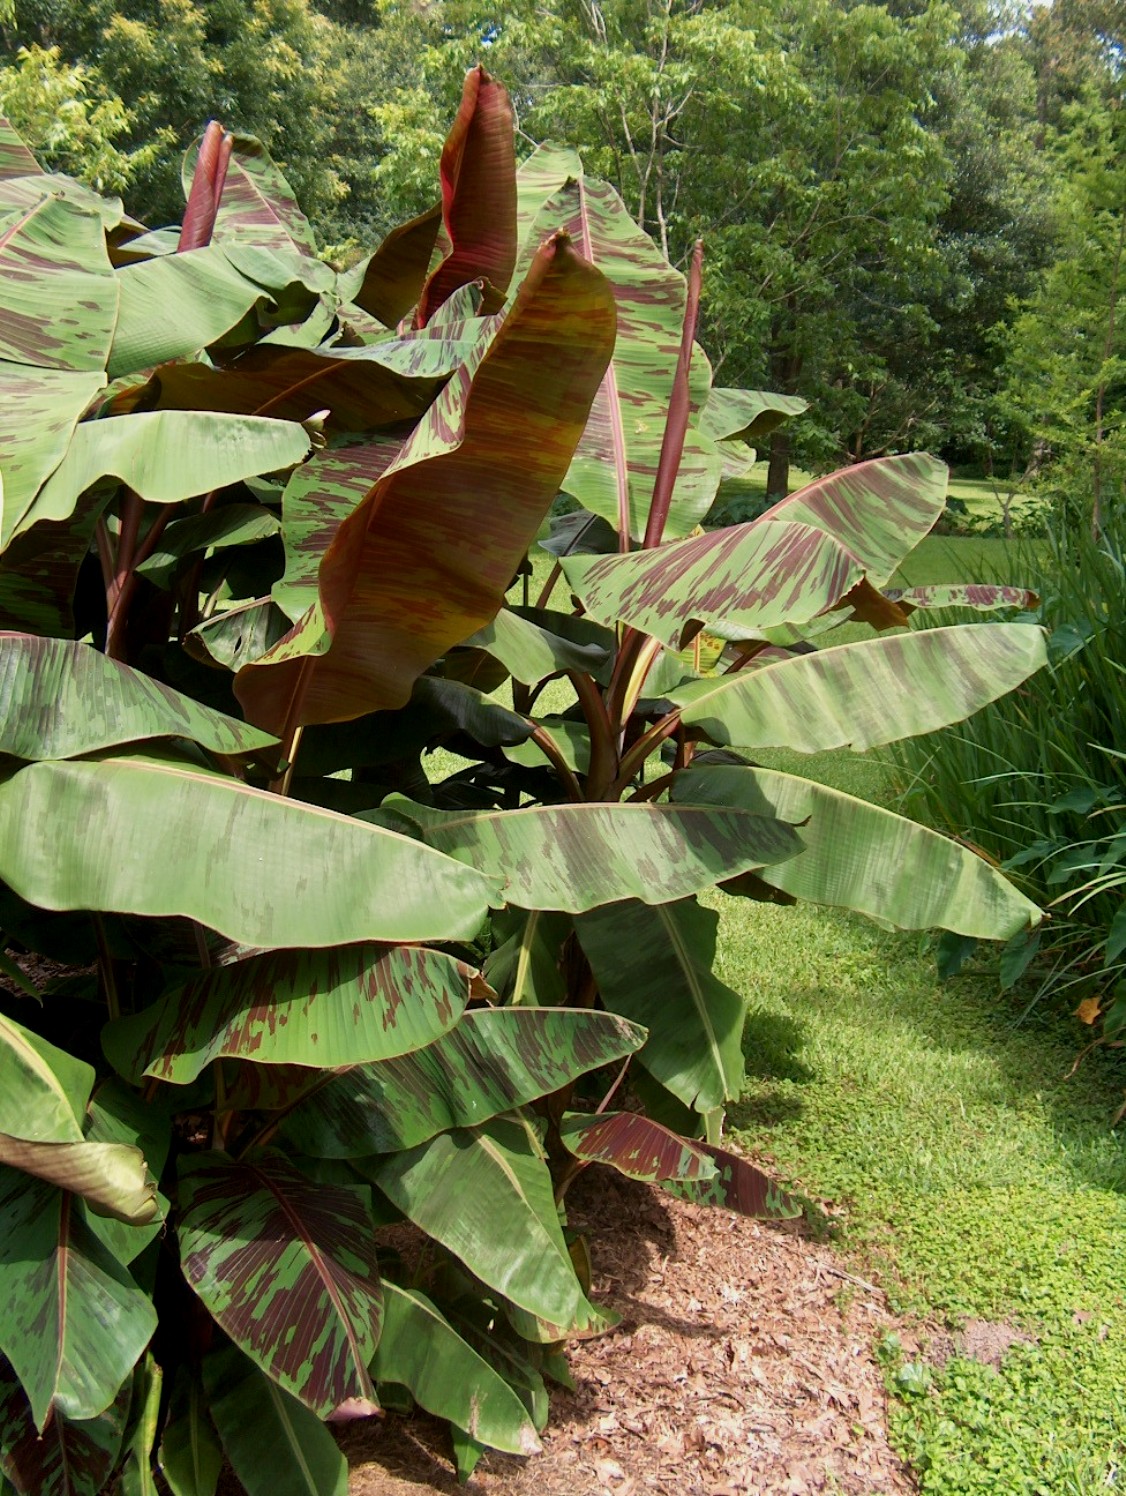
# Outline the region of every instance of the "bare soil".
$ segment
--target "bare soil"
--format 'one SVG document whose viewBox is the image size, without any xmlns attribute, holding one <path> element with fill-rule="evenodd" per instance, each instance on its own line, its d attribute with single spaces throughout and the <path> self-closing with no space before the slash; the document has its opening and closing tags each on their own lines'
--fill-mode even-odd
<svg viewBox="0 0 1126 1496">
<path fill-rule="evenodd" d="M 600 1170 L 583 1177 L 568 1197 L 570 1223 L 588 1232 L 594 1267 L 594 1296 L 622 1314 L 622 1324 L 611 1334 L 574 1345 L 569 1356 L 576 1392 L 555 1389 L 543 1454 L 528 1461 L 488 1454 L 467 1487 L 457 1486 L 444 1427 L 428 1417 L 372 1419 L 348 1426 L 339 1434 L 353 1471 L 349 1496 L 407 1496 L 464 1491 L 469 1496 L 731 1496 L 798 1496 L 825 1491 L 844 1496 L 896 1496 L 916 1489 L 887 1441 L 885 1393 L 872 1347 L 884 1331 L 911 1338 L 889 1312 L 879 1290 L 846 1272 L 833 1250 L 783 1226 L 767 1225 L 689 1204 Z"/>
</svg>

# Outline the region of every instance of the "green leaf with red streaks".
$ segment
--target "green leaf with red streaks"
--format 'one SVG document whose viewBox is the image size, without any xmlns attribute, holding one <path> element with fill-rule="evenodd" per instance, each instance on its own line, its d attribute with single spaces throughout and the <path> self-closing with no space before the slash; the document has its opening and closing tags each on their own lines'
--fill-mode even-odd
<svg viewBox="0 0 1126 1496">
<path fill-rule="evenodd" d="M 155 751 L 103 758 L 33 764 L 0 781 L 0 879 L 38 908 L 102 910 L 191 917 L 244 945 L 269 948 L 333 946 L 368 940 L 411 941 L 475 936 L 495 889 L 492 881 L 414 840 L 320 808 L 277 796 Z M 265 845 L 274 850 L 267 860 L 260 853 Z"/>
<path fill-rule="evenodd" d="M 351 1397 L 375 1401 L 368 1368 L 378 1342 L 382 1315 L 382 1294 L 366 1190 L 310 1183 L 279 1155 L 267 1154 L 240 1163 L 219 1152 L 185 1157 L 180 1165 L 180 1259 L 186 1280 L 229 1336 L 272 1380 L 324 1419 Z"/>
<path fill-rule="evenodd" d="M 443 150 L 440 164 L 443 220 L 452 249 L 426 282 L 419 301 L 417 324 L 423 327 L 454 291 L 473 280 L 483 279 L 487 284 L 486 310 L 498 310 L 509 284 L 516 260 L 516 188 L 513 114 L 506 89 L 479 65 L 467 73 L 460 107 Z M 489 291 L 495 293 L 493 306 L 488 303 Z"/>
<path fill-rule="evenodd" d="M 11 1369 L 0 1361 L 0 1473 L 8 1479 L 18 1496 L 99 1496 L 105 1491 L 121 1451 L 131 1394 L 131 1382 L 126 1381 L 112 1403 L 98 1418 L 73 1420 L 56 1411 L 44 1433 L 37 1432 L 25 1393 Z"/>
<path fill-rule="evenodd" d="M 782 747 L 808 753 L 849 746 L 858 751 L 955 724 L 1020 684 L 1047 662 L 1046 635 L 1039 627 L 1018 624 L 980 623 L 883 636 L 787 658 L 752 669 L 675 687 L 668 695 L 682 710 L 682 719 L 712 741 L 747 748 Z"/>
<path fill-rule="evenodd" d="M 74 372 L 0 362 L 0 551 L 6 550 L 42 486 L 64 458 L 77 424 L 107 382 L 102 370 Z"/>
<path fill-rule="evenodd" d="M 528 1007 L 469 1010 L 453 1031 L 422 1050 L 382 1063 L 358 1066 L 341 1075 L 312 1077 L 300 1074 L 248 1076 L 237 1092 L 250 1108 L 271 1109 L 277 1102 L 290 1109 L 283 1126 L 284 1135 L 295 1147 L 312 1156 L 355 1158 L 410 1149 L 447 1129 L 472 1125 L 556 1091 L 583 1074 L 626 1058 L 644 1043 L 644 1031 L 611 1013 Z"/>
<path fill-rule="evenodd" d="M 787 420 L 799 415 L 808 408 L 808 402 L 798 397 L 759 391 L 725 388 L 712 388 L 698 421 L 701 429 L 716 442 L 737 441 L 753 443 L 768 435 Z"/>
<path fill-rule="evenodd" d="M 864 575 L 860 560 L 830 535 L 805 523 L 764 522 L 760 520 L 623 556 L 571 555 L 560 561 L 568 582 L 591 616 L 610 627 L 620 620 L 676 648 L 684 629 L 694 621 L 725 637 L 742 639 L 751 631 L 787 623 L 805 622 L 836 603 Z"/>
<path fill-rule="evenodd" d="M 801 1206 L 762 1170 L 731 1152 L 698 1139 L 693 1146 L 709 1157 L 715 1166 L 715 1177 L 704 1180 L 670 1180 L 662 1182 L 662 1187 L 672 1194 L 696 1204 L 722 1207 L 755 1219 L 794 1219 L 802 1214 Z"/>
<path fill-rule="evenodd" d="M 638 540 L 644 534 L 665 428 L 669 398 L 681 344 L 686 295 L 685 281 L 635 223 L 618 194 L 608 184 L 579 179 L 570 183 L 544 206 L 537 228 L 540 233 L 560 228 L 571 236 L 578 250 L 606 275 L 613 289 L 619 327 L 613 355 L 562 488 L 583 506 Z M 687 436 L 666 528 L 669 538 L 689 534 L 711 507 L 720 479 L 721 458 L 712 440 L 694 424 Z M 692 403 L 698 411 L 711 380 L 706 360 L 698 350 L 693 362 Z"/>
<path fill-rule="evenodd" d="M 117 1070 L 137 1085 L 145 1075 L 176 1084 L 187 1084 L 218 1058 L 246 1059 L 259 1064 L 293 1064 L 329 1068 L 387 1059 L 428 1046 L 456 1024 L 470 996 L 471 971 L 452 957 L 415 946 L 354 945 L 325 951 L 269 952 L 207 972 L 138 1013 L 111 1022 L 103 1032 L 103 1048 Z"/>
<path fill-rule="evenodd" d="M 744 1072 L 741 1043 L 746 1001 L 713 974 L 718 915 L 690 900 L 650 907 L 637 903 L 608 905 L 580 916 L 576 921 L 578 937 L 593 970 L 605 1007 L 649 1028 L 649 1038 L 636 1060 L 671 1092 L 695 1111 L 706 1112 L 739 1094 Z"/>
<path fill-rule="evenodd" d="M 32 175 L 42 174 L 42 169 L 29 149 L 6 117 L 0 115 L 0 181 Z"/>
<path fill-rule="evenodd" d="M 0 279 L 5 287 L 0 313 L 0 360 L 43 368 L 95 373 L 105 369 L 118 309 L 118 289 L 107 254 L 102 220 L 93 212 L 59 196 L 40 196 L 28 207 L 11 209 L 0 216 Z"/>
<path fill-rule="evenodd" d="M 924 452 L 874 459 L 816 480 L 773 506 L 756 523 L 787 521 L 810 525 L 826 531 L 858 558 L 870 583 L 878 588 L 888 581 L 903 559 L 930 530 L 944 511 L 948 471 L 944 464 Z"/>
<path fill-rule="evenodd" d="M 0 1217 L 4 1219 L 5 1251 L 0 1263 L 0 1296 L 5 1308 L 0 1320 L 0 1349 L 12 1364 L 28 1396 L 35 1425 L 41 1431 L 52 1411 L 76 1420 L 94 1419 L 110 1406 L 156 1328 L 156 1313 L 150 1300 L 87 1226 L 75 1197 L 43 1181 L 5 1166 L 0 1168 Z"/>
<path fill-rule="evenodd" d="M 348 1464 L 329 1431 L 312 1412 L 262 1373 L 255 1364 L 233 1346 L 204 1356 L 202 1370 L 211 1413 L 240 1486 L 250 1496 L 348 1496 Z M 210 1492 L 180 1488 L 175 1496 L 210 1496 Z"/>
<path fill-rule="evenodd" d="M 736 873 L 794 856 L 802 843 L 793 828 L 773 819 L 742 814 L 682 814 L 667 804 L 590 803 L 490 811 L 442 812 L 394 795 L 383 806 L 419 826 L 428 844 L 452 857 L 504 880 L 505 900 L 521 908 L 580 912 L 614 901 L 632 899 L 657 905 L 696 892 Z"/>
<path fill-rule="evenodd" d="M 800 822 L 804 851 L 795 858 L 759 874 L 768 885 L 805 901 L 853 909 L 905 929 L 945 928 L 976 938 L 1006 939 L 1039 920 L 1040 911 L 984 859 L 949 838 L 883 808 L 796 776 L 757 767 L 697 766 L 676 778 L 673 793 L 680 802 L 735 804 Z"/>
<path fill-rule="evenodd" d="M 572 148 L 549 141 L 537 147 L 520 165 L 516 172 L 517 195 L 516 231 L 518 246 L 517 266 L 513 280 L 518 284 L 537 252 L 543 233 L 539 220 L 544 206 L 571 180 L 580 180 L 583 175 L 582 157 Z"/>
<path fill-rule="evenodd" d="M 523 1122 L 497 1118 L 479 1127 L 445 1132 L 414 1149 L 372 1162 L 371 1177 L 402 1213 L 456 1256 L 476 1277 L 531 1314 L 566 1328 L 591 1312 L 564 1243 L 548 1167 L 533 1133 Z"/>
<path fill-rule="evenodd" d="M 88 754 L 107 747 L 154 738 L 185 738 L 220 754 L 240 754 L 270 747 L 276 740 L 238 720 L 207 707 L 140 672 L 111 659 L 85 643 L 0 632 L 0 753 L 27 760 L 63 759 Z"/>
<path fill-rule="evenodd" d="M 463 1339 L 428 1298 L 421 1293 L 390 1283 L 386 1284 L 385 1325 L 371 1370 L 376 1382 L 390 1382 L 407 1387 L 418 1404 L 427 1411 L 452 1422 L 488 1447 L 519 1455 L 537 1454 L 542 1447 L 522 1402 L 504 1379 Z"/>
<path fill-rule="evenodd" d="M 266 657 L 238 672 L 235 690 L 250 719 L 264 726 L 285 722 L 292 709 L 303 724 L 342 720 L 405 703 L 416 678 L 447 650 L 493 617 L 559 486 L 608 358 L 613 338 L 613 304 L 603 278 L 577 257 L 565 240 L 546 243 L 490 343 L 483 343 L 447 384 L 392 466 L 338 528 L 320 563 L 318 604 Z"/>
<path fill-rule="evenodd" d="M 338 291 L 345 303 L 351 302 L 386 326 L 394 327 L 407 316 L 416 305 L 422 293 L 442 220 L 442 206 L 437 206 L 391 231 L 372 255 L 338 277 Z"/>
<path fill-rule="evenodd" d="M 640 1114 L 629 1112 L 612 1112 L 598 1115 L 572 1113 L 564 1115 L 559 1128 L 561 1141 L 571 1154 L 585 1162 L 606 1164 L 630 1178 L 648 1181 L 711 1179 L 716 1174 L 715 1166 L 699 1146 Z"/>
<path fill-rule="evenodd" d="M 251 135 L 235 134 L 230 158 L 211 238 L 213 243 L 233 242 L 288 249 L 296 247 L 312 257 L 317 253 L 316 239 L 311 226 L 298 204 L 292 189 L 260 140 Z M 200 143 L 197 139 L 185 154 L 182 171 L 185 199 L 190 192 Z"/>
<path fill-rule="evenodd" d="M 910 588 L 883 589 L 883 596 L 907 613 L 920 609 L 965 608 L 986 612 L 1009 608 L 1031 610 L 1039 606 L 1040 598 L 1036 592 L 1018 587 L 993 584 L 933 584 Z"/>
</svg>

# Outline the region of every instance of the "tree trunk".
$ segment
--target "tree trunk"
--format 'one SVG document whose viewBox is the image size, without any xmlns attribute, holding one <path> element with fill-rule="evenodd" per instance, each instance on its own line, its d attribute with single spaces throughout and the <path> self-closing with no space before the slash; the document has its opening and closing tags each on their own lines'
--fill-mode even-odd
<svg viewBox="0 0 1126 1496">
<path fill-rule="evenodd" d="M 789 431 L 784 425 L 773 432 L 770 439 L 770 452 L 767 477 L 767 497 L 773 500 L 787 495 L 789 491 L 789 471 L 791 447 Z"/>
</svg>

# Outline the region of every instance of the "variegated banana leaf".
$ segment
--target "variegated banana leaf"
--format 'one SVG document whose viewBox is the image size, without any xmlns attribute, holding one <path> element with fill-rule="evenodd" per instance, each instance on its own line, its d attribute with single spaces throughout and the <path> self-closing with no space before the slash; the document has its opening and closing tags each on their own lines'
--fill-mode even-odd
<svg viewBox="0 0 1126 1496">
<path fill-rule="evenodd" d="M 414 946 L 351 945 L 324 951 L 269 952 L 208 971 L 141 1012 L 112 1021 L 103 1031 L 103 1049 L 120 1073 L 136 1085 L 147 1075 L 176 1084 L 188 1084 L 218 1058 L 248 1059 L 258 1064 L 287 1064 L 331 1068 L 393 1058 L 430 1045 L 456 1024 L 469 998 L 475 977 L 468 967 L 450 956 Z"/>
<path fill-rule="evenodd" d="M 287 250 L 297 249 L 311 257 L 317 254 L 315 235 L 291 188 L 260 140 L 251 135 L 235 134 L 211 238 L 214 243 L 250 244 Z M 182 182 L 186 200 L 190 194 L 200 142 L 196 140 L 183 157 Z"/>
<path fill-rule="evenodd" d="M 443 1133 L 418 1147 L 372 1163 L 371 1178 L 406 1216 L 460 1260 L 472 1274 L 529 1313 L 566 1328 L 590 1312 L 565 1245 L 553 1195 L 551 1177 L 537 1141 L 525 1122 L 496 1119 L 481 1126 Z"/>
<path fill-rule="evenodd" d="M 134 754 L 103 759 L 33 764 L 0 782 L 0 879 L 41 909 L 113 910 L 150 915 L 185 914 L 243 944 L 260 947 L 325 947 L 372 939 L 398 941 L 472 937 L 480 927 L 495 886 L 486 878 L 413 840 L 313 806 L 281 798 L 171 758 Z M 178 849 L 175 860 L 166 855 L 171 843 Z M 162 838 L 151 835 L 155 824 L 162 826 Z"/>
<path fill-rule="evenodd" d="M 82 643 L 0 632 L 0 752 L 28 761 L 77 757 L 109 747 L 155 738 L 185 738 L 219 754 L 232 755 L 271 747 L 277 740 L 236 719 L 217 712 Z"/>
<path fill-rule="evenodd" d="M 350 1398 L 375 1401 L 368 1367 L 376 1349 L 382 1318 L 382 1292 L 365 1189 L 313 1184 L 278 1155 L 269 1153 L 238 1162 L 219 1152 L 185 1156 L 180 1165 L 179 1249 L 184 1277 L 231 1339 L 274 1381 L 313 1412 L 325 1419 Z"/>
<path fill-rule="evenodd" d="M 174 1383 L 158 1454 L 159 1467 L 174 1496 L 215 1496 L 223 1460 L 223 1450 L 208 1412 L 205 1390 L 194 1368 L 180 1366 Z M 242 1357 L 241 1361 L 247 1381 L 252 1367 L 258 1379 L 274 1392 L 279 1400 L 285 1399 L 297 1407 L 301 1407 L 261 1374 L 248 1358 Z M 231 1350 L 225 1354 L 232 1358 L 241 1353 Z"/>
<path fill-rule="evenodd" d="M 434 1415 L 445 1418 L 488 1447 L 519 1455 L 536 1454 L 542 1447 L 522 1402 L 504 1379 L 463 1339 L 428 1298 L 417 1291 L 386 1282 L 384 1327 L 370 1372 L 377 1383 L 390 1382 L 408 1388 L 418 1405 Z"/>
<path fill-rule="evenodd" d="M 712 388 L 698 422 L 702 430 L 715 441 L 758 442 L 786 421 L 804 412 L 809 403 L 799 397 L 768 392 L 727 388 Z"/>
<path fill-rule="evenodd" d="M 0 362 L 0 551 L 6 551 L 15 533 L 19 530 L 37 493 L 64 458 L 76 426 L 107 381 L 104 372 L 45 369 Z"/>
<path fill-rule="evenodd" d="M 1038 593 L 1020 587 L 995 584 L 932 584 L 908 588 L 883 589 L 883 596 L 907 614 L 922 609 L 965 608 L 986 612 L 1015 608 L 1025 611 L 1036 608 L 1040 601 Z"/>
<path fill-rule="evenodd" d="M 81 1141 L 84 1136 L 81 1123 L 96 1075 L 92 1067 L 55 1046 L 7 1016 L 0 1013 L 0 1134 L 40 1142 Z"/>
<path fill-rule="evenodd" d="M 253 1362 L 233 1347 L 206 1355 L 202 1369 L 210 1410 L 230 1464 L 247 1496 L 348 1496 L 348 1463 L 324 1424 L 297 1400 L 263 1374 Z M 175 1496 L 213 1496 L 212 1491 L 187 1489 L 175 1490 Z"/>
<path fill-rule="evenodd" d="M 670 1180 L 711 1180 L 717 1172 L 714 1164 L 698 1144 L 687 1140 L 641 1114 L 630 1112 L 611 1112 L 598 1115 L 572 1113 L 564 1115 L 559 1127 L 561 1141 L 571 1154 L 584 1162 L 605 1164 L 630 1178 L 652 1182 Z"/>
<path fill-rule="evenodd" d="M 712 741 L 749 748 L 782 747 L 810 753 L 849 745 L 857 751 L 954 724 L 1015 687 L 1047 662 L 1045 631 L 1030 625 L 979 623 L 879 637 L 778 660 L 755 669 L 675 687 L 668 695 L 682 710 L 682 719 Z"/>
<path fill-rule="evenodd" d="M 612 1013 L 530 1007 L 469 1010 L 452 1032 L 423 1049 L 395 1060 L 355 1067 L 342 1074 L 313 1076 L 298 1071 L 244 1075 L 232 1093 L 250 1109 L 287 1108 L 282 1133 L 293 1146 L 312 1157 L 357 1158 L 414 1148 L 444 1130 L 474 1125 L 551 1093 L 594 1069 L 619 1062 L 644 1044 L 645 1032 Z"/>
<path fill-rule="evenodd" d="M 668 401 L 681 344 L 686 295 L 685 281 L 635 223 L 618 194 L 609 184 L 578 177 L 546 203 L 535 226 L 538 233 L 561 230 L 569 234 L 582 254 L 605 274 L 613 289 L 619 327 L 613 355 L 562 488 L 582 505 L 637 541 L 644 534 L 664 434 Z M 694 425 L 689 431 L 664 532 L 671 538 L 689 534 L 711 507 L 721 474 L 721 457 L 713 441 Z M 694 410 L 704 403 L 710 383 L 710 368 L 699 349 L 693 363 L 692 397 Z"/>
<path fill-rule="evenodd" d="M 713 974 L 718 916 L 690 899 L 651 907 L 637 903 L 603 906 L 580 916 L 576 921 L 577 936 L 590 961 L 605 1007 L 649 1028 L 650 1038 L 636 1060 L 687 1106 L 703 1114 L 739 1094 L 744 1072 L 741 1043 L 745 1012 L 745 1000 Z"/>
<path fill-rule="evenodd" d="M 5 1309 L 0 1319 L 0 1349 L 12 1364 L 27 1395 L 35 1427 L 41 1431 L 53 1412 L 74 1420 L 94 1419 L 110 1407 L 157 1326 L 153 1303 L 89 1229 L 73 1195 L 10 1167 L 0 1167 L 0 1213 L 4 1221 L 5 1251 L 0 1261 L 0 1293 Z"/>
<path fill-rule="evenodd" d="M 0 1164 L 8 1165 L 82 1199 L 97 1213 L 126 1224 L 144 1226 L 156 1219 L 159 1209 L 155 1184 L 148 1172 L 140 1149 L 126 1144 L 88 1141 L 70 1142 L 37 1142 L 0 1134 Z"/>
<path fill-rule="evenodd" d="M 417 428 L 402 455 L 338 529 L 319 566 L 319 604 L 262 660 L 239 671 L 235 689 L 251 720 L 265 726 L 342 720 L 406 702 L 414 681 L 434 660 L 492 618 L 555 493 L 586 416 L 613 342 L 613 305 L 604 281 L 560 239 L 545 244 L 494 339 L 455 375 Z M 531 428 L 538 434 L 533 445 L 520 438 Z"/>
<path fill-rule="evenodd" d="M 391 230 L 374 253 L 337 277 L 338 292 L 345 304 L 353 303 L 388 328 L 394 327 L 408 316 L 420 298 L 435 247 L 443 215 L 439 204 L 425 213 Z"/>
<path fill-rule="evenodd" d="M 671 1193 L 696 1204 L 722 1207 L 755 1219 L 792 1219 L 802 1214 L 801 1206 L 767 1174 L 748 1161 L 718 1146 L 702 1141 L 692 1144 L 713 1162 L 716 1171 L 712 1178 L 697 1180 L 662 1180 L 663 1187 Z"/>
<path fill-rule="evenodd" d="M 519 907 L 576 913 L 621 900 L 640 900 L 653 905 L 684 897 L 744 870 L 792 857 L 801 845 L 797 833 L 787 824 L 744 814 L 684 814 L 679 807 L 662 804 L 585 803 L 554 806 L 528 806 L 515 810 L 442 812 L 393 795 L 383 808 L 419 828 L 427 844 L 502 881 L 505 900 Z"/>
<path fill-rule="evenodd" d="M 542 234 L 538 221 L 543 207 L 571 180 L 578 181 L 584 175 L 580 154 L 572 148 L 551 142 L 539 146 L 520 165 L 516 172 L 517 202 L 516 228 L 518 247 L 517 266 L 514 278 L 517 284 L 536 254 Z"/>
<path fill-rule="evenodd" d="M 773 770 L 708 765 L 677 776 L 673 789 L 674 798 L 689 803 L 737 804 L 800 823 L 804 849 L 798 857 L 759 873 L 766 883 L 799 899 L 854 909 L 904 929 L 944 928 L 977 938 L 1007 939 L 1040 919 L 1040 911 L 1001 874 L 965 846 L 894 813 L 828 787 Z"/>
<path fill-rule="evenodd" d="M 42 169 L 29 149 L 6 117 L 0 115 L 0 182 L 13 178 L 42 174 Z"/>
<path fill-rule="evenodd" d="M 417 325 L 425 326 L 455 290 L 473 280 L 486 282 L 486 311 L 499 310 L 510 282 L 516 259 L 516 191 L 513 114 L 506 89 L 478 65 L 467 73 L 460 107 L 445 144 L 440 164 L 444 226 L 452 248 L 427 281 L 418 302 Z"/>
<path fill-rule="evenodd" d="M 127 1379 L 113 1403 L 97 1418 L 74 1420 L 57 1411 L 42 1434 L 36 1429 L 23 1388 L 10 1368 L 0 1360 L 0 1474 L 12 1483 L 7 1489 L 26 1496 L 101 1496 L 119 1459 L 131 1399 L 131 1380 Z"/>
</svg>

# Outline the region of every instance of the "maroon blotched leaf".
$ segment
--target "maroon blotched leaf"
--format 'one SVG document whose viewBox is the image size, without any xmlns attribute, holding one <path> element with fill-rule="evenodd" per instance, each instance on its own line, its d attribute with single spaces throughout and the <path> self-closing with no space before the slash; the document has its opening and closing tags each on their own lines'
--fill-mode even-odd
<svg viewBox="0 0 1126 1496">
<path fill-rule="evenodd" d="M 41 1435 L 36 1430 L 27 1398 L 9 1365 L 0 1359 L 0 1472 L 20 1496 L 101 1496 L 121 1452 L 132 1389 L 132 1378 L 126 1379 L 116 1400 L 98 1418 L 74 1421 L 57 1412 Z"/>
<path fill-rule="evenodd" d="M 692 1145 L 712 1160 L 716 1168 L 715 1177 L 705 1180 L 664 1180 L 662 1187 L 679 1197 L 701 1205 L 719 1206 L 749 1217 L 761 1219 L 793 1219 L 801 1214 L 801 1206 L 764 1172 L 746 1160 L 722 1148 L 698 1140 Z"/>
<path fill-rule="evenodd" d="M 265 1154 L 249 1162 L 237 1162 L 222 1154 L 207 1153 L 184 1159 L 181 1165 L 179 1245 L 184 1276 L 222 1328 L 274 1381 L 323 1418 L 351 1397 L 376 1401 L 368 1367 L 378 1342 L 382 1316 L 382 1295 L 370 1214 L 363 1189 L 313 1184 L 278 1155 Z"/>
<path fill-rule="evenodd" d="M 546 242 L 495 336 L 455 373 L 390 469 L 339 527 L 319 566 L 319 603 L 261 660 L 240 670 L 235 690 L 249 717 L 258 724 L 348 720 L 369 711 L 402 706 L 422 671 L 493 617 L 559 486 L 609 358 L 614 333 L 613 303 L 604 279 L 560 237 Z"/>
<path fill-rule="evenodd" d="M 461 105 L 441 156 L 441 173 L 444 225 L 453 248 L 424 285 L 416 320 L 421 328 L 454 291 L 473 280 L 487 281 L 486 312 L 500 309 L 515 266 L 517 201 L 512 108 L 506 90 L 479 65 L 467 73 Z"/>
<path fill-rule="evenodd" d="M 884 589 L 883 596 L 906 614 L 918 609 L 965 608 L 986 612 L 1009 608 L 1031 610 L 1039 606 L 1040 598 L 1036 592 L 1021 587 L 992 584 L 934 584 L 903 589 Z"/>
<path fill-rule="evenodd" d="M 698 1143 L 689 1141 L 641 1114 L 629 1112 L 613 1112 L 600 1115 L 570 1114 L 563 1117 L 559 1130 L 562 1142 L 574 1156 L 586 1162 L 606 1164 L 630 1178 L 647 1181 L 685 1180 L 708 1181 L 716 1176 L 717 1168 Z"/>
</svg>

